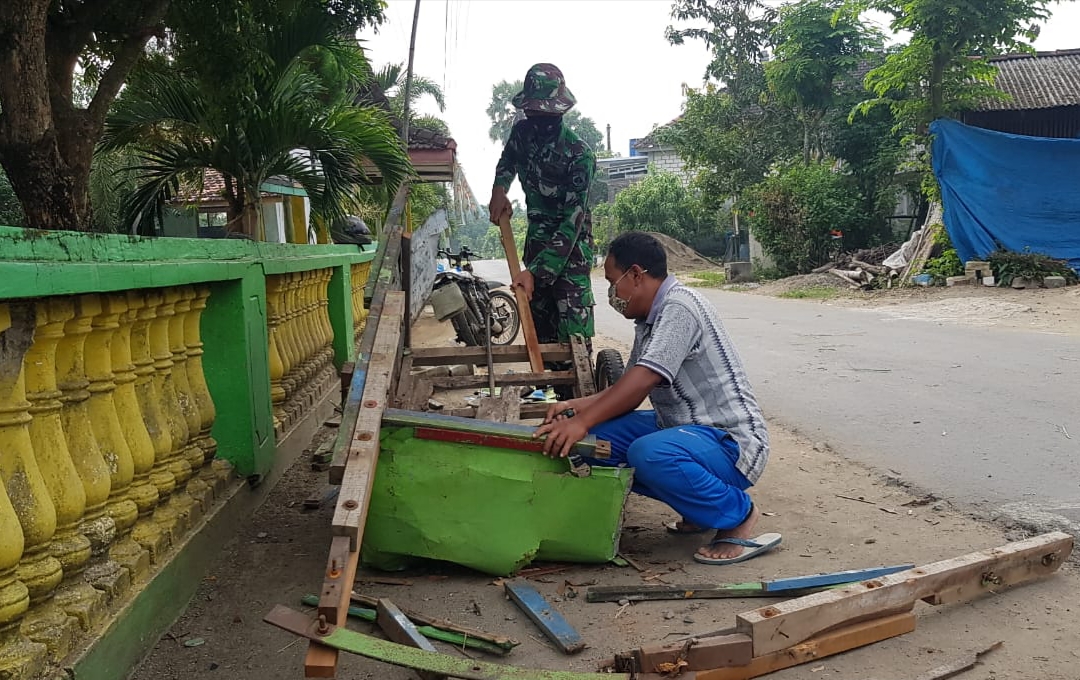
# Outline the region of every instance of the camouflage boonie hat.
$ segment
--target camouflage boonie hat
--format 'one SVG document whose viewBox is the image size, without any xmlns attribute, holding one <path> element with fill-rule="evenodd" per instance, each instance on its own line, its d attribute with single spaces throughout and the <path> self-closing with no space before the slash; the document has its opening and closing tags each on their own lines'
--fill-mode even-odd
<svg viewBox="0 0 1080 680">
<path fill-rule="evenodd" d="M 523 90 L 514 96 L 512 103 L 519 109 L 536 111 L 555 114 L 563 114 L 570 110 L 576 103 L 575 97 L 567 87 L 561 70 L 553 64 L 542 63 L 531 66 L 525 78 Z"/>
</svg>

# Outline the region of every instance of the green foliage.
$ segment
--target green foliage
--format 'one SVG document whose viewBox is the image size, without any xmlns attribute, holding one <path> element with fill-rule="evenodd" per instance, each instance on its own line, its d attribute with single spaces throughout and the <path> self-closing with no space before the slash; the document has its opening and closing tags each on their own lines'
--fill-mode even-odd
<svg viewBox="0 0 1080 680">
<path fill-rule="evenodd" d="M 4 171 L 0 168 L 0 225 L 5 226 L 20 226 L 25 224 L 25 216 L 23 213 L 21 205 Z"/>
<path fill-rule="evenodd" d="M 740 90 L 734 92 L 713 87 L 688 91 L 682 117 L 672 124 L 654 132 L 654 137 L 661 143 L 671 145 L 697 174 L 695 184 L 714 208 L 761 180 L 773 163 L 792 156 L 803 145 L 798 124 L 791 111 L 767 99 L 767 89 L 763 71 L 758 67 L 756 71 L 746 73 Z"/>
<path fill-rule="evenodd" d="M 959 276 L 963 275 L 965 270 L 964 265 L 961 261 L 955 249 L 950 247 L 946 249 L 937 257 L 931 258 L 927 260 L 923 268 L 923 273 L 931 274 L 935 284 L 943 284 L 948 277 Z"/>
<path fill-rule="evenodd" d="M 843 177 L 831 170 L 831 163 L 823 162 L 787 167 L 747 191 L 740 203 L 744 213 L 748 215 L 752 232 L 784 275 L 806 273 L 826 261 L 831 229 L 847 230 L 856 220 L 858 215 L 857 197 L 850 192 Z"/>
<path fill-rule="evenodd" d="M 702 271 L 700 272 L 694 272 L 689 275 L 688 285 L 695 287 L 718 287 L 726 284 L 726 277 L 723 271 Z"/>
<path fill-rule="evenodd" d="M 523 113 L 514 107 L 511 100 L 523 87 L 523 81 L 509 82 L 504 80 L 492 86 L 492 97 L 486 112 L 491 122 L 489 129 L 489 139 L 495 143 L 505 144 L 515 123 L 523 117 Z M 578 109 L 573 108 L 563 116 L 564 123 L 595 151 L 604 149 L 604 136 L 591 118 L 583 116 Z"/>
<path fill-rule="evenodd" d="M 132 79 L 107 119 L 100 152 L 129 148 L 138 152 L 137 185 L 125 207 L 125 224 L 148 219 L 162 202 L 176 195 L 182 182 L 200 188 L 204 169 L 215 169 L 224 176 L 232 230 L 243 217 L 245 231 L 255 236 L 251 221 L 261 200 L 260 185 L 272 176 L 285 176 L 301 184 L 311 200 L 314 214 L 331 222 L 352 208 L 355 186 L 368 182 L 364 160 L 380 169 L 388 193 L 412 172 L 407 156 L 385 113 L 372 107 L 353 106 L 355 96 L 370 68 L 355 41 L 340 32 L 339 18 L 327 15 L 322 4 L 307 0 L 284 12 L 276 5 L 234 3 L 227 22 L 242 38 L 231 42 L 226 34 L 207 44 L 198 30 L 209 22 L 204 15 L 177 33 L 174 58 L 150 61 Z M 212 67 L 211 56 L 228 64 L 229 68 Z M 203 29 L 214 35 L 221 27 Z"/>
<path fill-rule="evenodd" d="M 784 105 L 792 109 L 803 127 L 803 162 L 809 164 L 812 155 L 822 156 L 822 122 L 838 100 L 837 79 L 856 68 L 867 52 L 881 49 L 882 35 L 863 24 L 853 15 L 836 15 L 841 0 L 807 0 L 799 3 L 785 5 L 780 10 L 780 18 L 772 33 L 772 39 L 776 46 L 774 59 L 765 64 L 765 72 L 770 92 Z"/>
<path fill-rule="evenodd" d="M 839 292 L 837 288 L 834 287 L 820 286 L 810 286 L 787 291 L 778 294 L 778 297 L 790 299 L 812 299 L 823 300 L 835 298 Z"/>
<path fill-rule="evenodd" d="M 665 34 L 671 45 L 683 45 L 687 39 L 702 40 L 714 56 L 705 75 L 727 83 L 735 89 L 748 70 L 752 70 L 767 58 L 771 37 L 778 11 L 772 4 L 761 0 L 674 0 L 670 18 L 680 21 L 704 21 L 709 27 L 676 28 L 668 25 Z"/>
<path fill-rule="evenodd" d="M 994 274 L 997 285 L 1006 287 L 1010 286 L 1015 278 L 1024 278 L 1038 281 L 1047 276 L 1059 276 L 1064 277 L 1068 286 L 1080 283 L 1077 273 L 1069 266 L 1068 262 L 1042 254 L 1030 252 L 1026 247 L 1024 252 L 1015 252 L 1000 250 L 991 253 L 987 259 Z"/>
<path fill-rule="evenodd" d="M 986 0 L 958 3 L 953 0 L 846 0 L 843 13 L 856 15 L 867 10 L 876 10 L 892 17 L 889 26 L 892 31 L 910 35 L 908 43 L 890 53 L 884 63 L 867 73 L 865 84 L 874 96 L 859 104 L 855 112 L 864 113 L 878 105 L 890 108 L 911 149 L 921 149 L 914 169 L 922 174 L 922 190 L 931 198 L 937 197 L 938 189 L 929 166 L 927 127 L 936 118 L 955 115 L 977 103 L 1006 97 L 994 84 L 997 69 L 986 59 L 996 54 L 1032 50 L 1029 44 L 1038 34 L 1038 24 L 1050 17 L 1047 7 L 1052 0 Z"/>
<path fill-rule="evenodd" d="M 665 172 L 650 172 L 645 179 L 631 185 L 619 193 L 610 208 L 598 206 L 594 214 L 594 234 L 598 214 L 602 223 L 601 232 L 606 243 L 618 233 L 637 230 L 658 232 L 674 238 L 684 243 L 689 243 L 703 237 L 719 238 L 719 231 L 715 212 L 706 207 L 699 192 L 685 186 L 677 175 Z"/>
<path fill-rule="evenodd" d="M 449 195 L 445 183 L 418 183 L 411 184 L 409 192 L 409 206 L 413 229 L 419 229 L 429 217 L 441 208 L 447 208 L 449 201 Z"/>
</svg>

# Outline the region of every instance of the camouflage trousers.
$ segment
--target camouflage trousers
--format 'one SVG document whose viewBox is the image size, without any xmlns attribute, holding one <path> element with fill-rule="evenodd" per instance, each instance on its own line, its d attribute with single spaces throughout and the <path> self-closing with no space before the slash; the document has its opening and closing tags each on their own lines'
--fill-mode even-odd
<svg viewBox="0 0 1080 680">
<path fill-rule="evenodd" d="M 539 343 L 568 343 L 572 335 L 584 336 L 590 357 L 592 353 L 592 338 L 595 332 L 594 323 L 594 297 L 588 278 L 584 287 L 578 283 L 560 277 L 552 286 L 538 287 L 534 292 L 530 305 Z M 544 362 L 545 369 L 552 371 L 573 370 L 573 362 Z M 559 386 L 556 391 L 560 399 L 570 399 L 570 386 Z"/>
</svg>

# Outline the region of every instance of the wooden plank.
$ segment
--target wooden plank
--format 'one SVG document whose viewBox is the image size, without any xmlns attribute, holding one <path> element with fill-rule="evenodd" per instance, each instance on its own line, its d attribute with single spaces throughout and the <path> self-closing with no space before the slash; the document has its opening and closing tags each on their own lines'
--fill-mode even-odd
<svg viewBox="0 0 1080 680">
<path fill-rule="evenodd" d="M 377 459 L 382 417 L 384 413 L 394 370 L 404 311 L 404 295 L 400 290 L 387 293 L 374 345 L 354 435 L 341 484 L 342 488 L 337 504 L 332 524 L 333 535 L 350 537 L 350 551 L 356 551 L 361 540 L 369 504 Z"/>
<path fill-rule="evenodd" d="M 544 370 L 542 357 L 529 301 L 523 289 L 513 285 L 512 280 L 522 271 L 518 257 L 509 215 L 504 215 L 499 219 L 500 235 L 508 264 L 511 281 L 511 286 L 517 302 L 521 324 L 522 335 L 526 346 L 532 372 L 540 373 Z"/>
<path fill-rule="evenodd" d="M 527 440 L 518 438 L 486 434 L 444 430 L 436 428 L 416 428 L 415 435 L 417 439 L 433 441 L 441 441 L 507 449 L 540 454 L 543 452 L 543 440 Z M 586 442 L 580 442 L 571 449 L 572 455 L 596 457 L 610 457 L 610 451 L 602 451 L 598 448 L 590 448 Z"/>
<path fill-rule="evenodd" d="M 485 420 L 495 422 L 518 422 L 520 414 L 520 397 L 516 388 L 507 389 L 503 388 L 499 396 L 481 399 L 475 416 L 477 420 Z"/>
<path fill-rule="evenodd" d="M 343 407 L 348 400 L 348 395 L 352 380 L 353 374 L 355 370 L 355 362 L 344 362 L 339 372 L 341 384 L 341 396 L 340 403 Z"/>
<path fill-rule="evenodd" d="M 993 549 L 981 551 L 832 590 L 791 600 L 741 614 L 736 617 L 737 631 L 752 636 L 756 657 L 778 651 L 859 618 L 909 609 L 919 600 L 944 590 L 954 590 L 960 599 L 967 599 L 1052 573 L 1064 563 L 1073 548 L 1073 537 L 1063 532 L 1053 532 Z"/>
<path fill-rule="evenodd" d="M 415 623 L 481 640 L 508 651 L 521 643 L 517 640 L 505 636 L 489 633 L 482 630 L 466 626 L 447 620 L 429 616 L 406 608 L 400 609 L 409 619 Z M 353 592 L 351 596 L 351 600 L 369 607 L 377 607 L 378 603 L 377 598 Z"/>
<path fill-rule="evenodd" d="M 585 649 L 585 643 L 578 632 L 550 605 L 530 583 L 523 579 L 512 579 L 504 582 L 505 591 L 511 601 L 517 605 L 564 654 L 575 654 Z"/>
<path fill-rule="evenodd" d="M 628 674 L 590 673 L 568 671 L 529 669 L 424 651 L 368 636 L 342 627 L 329 625 L 321 632 L 311 617 L 282 605 L 278 605 L 262 619 L 274 626 L 339 650 L 402 667 L 430 671 L 465 680 L 632 680 Z"/>
<path fill-rule="evenodd" d="M 496 373 L 495 380 L 497 386 L 536 386 L 575 384 L 577 380 L 575 371 L 550 371 L 548 372 L 522 373 Z M 489 378 L 486 374 L 473 376 L 443 376 L 430 378 L 434 386 L 441 389 L 464 389 L 484 387 L 488 386 Z"/>
<path fill-rule="evenodd" d="M 628 655 L 616 655 L 616 670 L 638 673 L 671 673 L 675 671 L 696 671 L 747 665 L 752 662 L 752 641 L 747 635 L 733 634 L 699 640 L 693 639 L 677 643 L 649 646 L 634 650 Z M 624 668 L 619 656 L 626 658 L 632 663 L 632 668 Z"/>
<path fill-rule="evenodd" d="M 578 398 L 592 396 L 596 391 L 596 386 L 592 361 L 587 345 L 583 337 L 574 335 L 570 338 L 575 372 L 577 380 L 576 385 Z"/>
<path fill-rule="evenodd" d="M 422 635 L 413 624 L 392 601 L 385 599 L 379 599 L 377 605 L 376 624 L 391 641 L 400 644 L 435 653 L 436 650 L 430 641 Z M 423 680 L 441 680 L 447 676 L 429 671 L 417 670 L 416 674 Z"/>
<path fill-rule="evenodd" d="M 400 287 L 404 295 L 404 321 L 401 336 L 403 344 L 408 348 L 411 344 L 412 308 L 412 232 L 404 232 L 401 237 L 399 252 L 401 285 Z"/>
<path fill-rule="evenodd" d="M 333 591 L 344 596 L 333 615 L 325 617 L 329 624 L 345 625 L 348 614 L 350 588 L 337 588 L 336 584 L 350 584 L 354 582 L 358 566 L 359 551 L 346 552 L 344 568 L 340 566 L 342 540 L 335 542 L 332 538 L 330 555 L 325 573 L 323 590 L 324 594 L 320 595 L 318 611 L 327 611 L 331 602 L 330 595 L 326 594 L 328 587 Z M 305 678 L 333 678 L 337 675 L 338 650 L 313 642 L 308 648 L 305 659 Z M 340 576 L 333 576 L 337 570 L 341 571 Z"/>
<path fill-rule="evenodd" d="M 390 401 L 390 408 L 406 408 L 405 404 L 409 402 L 409 396 L 411 395 L 414 383 L 418 378 L 412 374 L 412 356 L 406 345 L 396 370 L 393 387 L 393 397 Z"/>
<path fill-rule="evenodd" d="M 528 420 L 541 419 L 545 416 L 549 403 L 535 402 L 533 403 L 522 403 L 519 408 L 519 416 L 521 420 Z M 443 410 L 439 412 L 444 415 L 470 419 L 475 418 L 476 407 L 466 407 Z"/>
<path fill-rule="evenodd" d="M 517 450 L 534 451 L 536 446 L 543 447 L 532 436 L 535 430 L 534 426 L 517 423 L 498 423 L 442 414 L 413 412 L 394 409 L 388 409 L 383 416 L 383 424 L 391 426 L 420 428 L 460 433 L 477 436 L 473 438 L 442 439 L 446 441 L 456 441 L 486 445 L 498 445 Z M 610 457 L 610 446 L 590 435 L 574 446 L 574 452 L 587 457 L 601 458 Z M 515 440 L 514 445 L 508 442 L 502 443 L 503 438 Z M 488 435 L 493 439 L 486 439 L 480 435 Z M 523 448 L 523 444 L 527 444 L 530 448 Z"/>
<path fill-rule="evenodd" d="M 457 346 L 455 347 L 411 348 L 414 366 L 438 366 L 456 364 L 481 364 L 486 362 L 486 347 Z M 527 347 L 521 345 L 492 346 L 492 355 L 495 363 L 523 363 L 528 361 Z M 539 345 L 544 361 L 568 361 L 572 359 L 572 352 L 569 345 L 552 343 Z"/>
<path fill-rule="evenodd" d="M 840 571 L 806 576 L 782 578 L 762 582 L 763 589 L 769 592 L 786 594 L 792 590 L 796 590 L 851 583 L 884 576 L 914 568 L 915 564 L 903 564 L 890 566 Z"/>
<path fill-rule="evenodd" d="M 790 647 L 753 658 L 749 664 L 739 667 L 721 668 L 698 672 L 696 680 L 746 680 L 817 660 L 911 632 L 915 629 L 915 616 L 909 612 L 854 624 L 821 635 Z"/>
<path fill-rule="evenodd" d="M 693 599 L 726 599 L 771 597 L 772 598 L 789 598 L 822 591 L 824 587 L 793 590 L 777 593 L 765 591 L 760 581 L 746 583 L 718 584 L 651 585 L 605 586 L 590 587 L 586 592 L 586 601 L 591 603 L 616 602 L 621 600 L 640 601 L 680 600 Z"/>
</svg>

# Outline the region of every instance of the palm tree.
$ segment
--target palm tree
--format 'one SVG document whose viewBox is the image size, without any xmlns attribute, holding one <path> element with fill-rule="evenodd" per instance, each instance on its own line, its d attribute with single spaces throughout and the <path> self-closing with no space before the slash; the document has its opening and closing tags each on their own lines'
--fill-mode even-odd
<svg viewBox="0 0 1080 680">
<path fill-rule="evenodd" d="M 326 14 L 299 7 L 281 25 L 255 25 L 245 37 L 255 50 L 243 95 L 212 86 L 196 69 L 180 69 L 172 63 L 158 63 L 131 81 L 109 115 L 99 151 L 104 154 L 126 147 L 137 150 L 136 187 L 125 203 L 126 222 L 133 227 L 150 220 L 164 202 L 177 196 L 181 185 L 200 187 L 205 171 L 212 168 L 224 176 L 229 230 L 261 237 L 261 187 L 270 177 L 283 176 L 301 184 L 311 200 L 313 213 L 330 222 L 348 212 L 357 185 L 373 184 L 372 169 L 377 169 L 389 194 L 412 173 L 408 158 L 386 114 L 372 106 L 355 106 L 353 99 L 370 70 L 360 46 L 341 35 Z"/>
<path fill-rule="evenodd" d="M 405 87 L 407 73 L 403 63 L 385 65 L 374 77 L 374 82 L 387 98 L 392 112 L 400 121 L 405 118 Z M 424 96 L 430 96 L 435 102 L 440 113 L 445 111 L 445 99 L 443 91 L 434 81 L 414 73 L 410 86 L 408 101 L 409 121 L 411 125 L 421 122 L 415 114 L 417 101 Z M 424 123 L 420 126 L 430 130 L 434 120 L 444 128 L 446 124 L 436 117 L 425 116 L 421 118 Z"/>
</svg>

